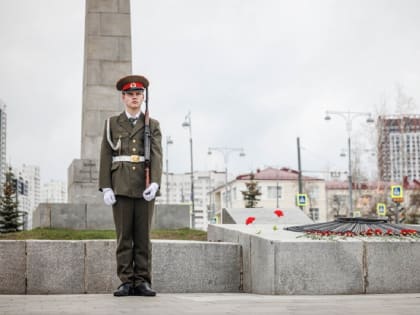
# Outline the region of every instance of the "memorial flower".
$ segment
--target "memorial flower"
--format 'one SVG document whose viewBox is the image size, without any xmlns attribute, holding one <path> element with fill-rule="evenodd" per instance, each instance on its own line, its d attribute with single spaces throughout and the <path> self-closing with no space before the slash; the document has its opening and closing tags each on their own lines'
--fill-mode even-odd
<svg viewBox="0 0 420 315">
<path fill-rule="evenodd" d="M 248 217 L 245 222 L 246 225 L 252 224 L 255 220 L 255 217 L 251 217 L 253 216 L 249 217 Z"/>
<path fill-rule="evenodd" d="M 280 217 L 284 216 L 284 214 L 282 210 L 278 209 L 277 209 L 273 211 L 275 212 L 274 213 L 278 216 L 276 217 Z"/>
<path fill-rule="evenodd" d="M 374 230 L 375 235 L 380 236 L 382 235 L 382 230 L 378 228 Z"/>
</svg>

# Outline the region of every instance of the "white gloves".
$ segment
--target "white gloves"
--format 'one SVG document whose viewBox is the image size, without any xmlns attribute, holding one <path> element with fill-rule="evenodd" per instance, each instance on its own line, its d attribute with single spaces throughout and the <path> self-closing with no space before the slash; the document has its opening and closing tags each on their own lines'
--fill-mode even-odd
<svg viewBox="0 0 420 315">
<path fill-rule="evenodd" d="M 146 201 L 150 201 L 155 198 L 155 196 L 159 188 L 158 184 L 156 183 L 151 183 L 147 189 L 143 192 L 143 197 Z"/>
<path fill-rule="evenodd" d="M 157 192 L 160 186 L 156 183 L 151 183 L 147 189 L 143 192 L 143 197 L 146 201 L 150 201 L 154 199 Z M 103 195 L 104 200 L 104 203 L 109 206 L 111 206 L 116 203 L 116 200 L 115 195 L 112 189 L 110 188 L 104 188 L 102 189 L 104 196 Z"/>
<path fill-rule="evenodd" d="M 110 188 L 103 188 L 104 198 L 104 203 L 109 206 L 115 204 L 116 200 L 115 195 L 112 189 Z"/>
</svg>

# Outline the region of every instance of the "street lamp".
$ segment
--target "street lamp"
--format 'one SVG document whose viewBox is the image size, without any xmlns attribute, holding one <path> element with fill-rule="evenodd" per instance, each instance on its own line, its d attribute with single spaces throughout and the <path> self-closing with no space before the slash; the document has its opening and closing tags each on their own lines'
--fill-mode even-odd
<svg viewBox="0 0 420 315">
<path fill-rule="evenodd" d="M 228 206 L 228 162 L 229 154 L 233 152 L 239 152 L 239 157 L 244 157 L 245 155 L 243 148 L 220 147 L 219 147 L 209 147 L 208 150 L 208 155 L 211 155 L 213 151 L 219 152 L 223 154 L 224 159 L 225 173 L 225 203 L 226 209 Z M 223 223 L 223 208 L 221 211 L 221 223 Z"/>
<path fill-rule="evenodd" d="M 173 144 L 173 141 L 170 136 L 167 136 L 166 139 L 166 188 L 167 204 L 169 204 L 169 178 L 168 173 L 169 175 L 169 169 L 168 164 L 169 166 L 168 157 L 168 149 L 169 145 Z"/>
<path fill-rule="evenodd" d="M 348 174 L 349 196 L 349 207 L 347 215 L 348 216 L 353 212 L 352 189 L 352 175 L 351 154 L 351 136 L 352 124 L 353 120 L 357 117 L 364 116 L 368 117 L 366 121 L 368 123 L 373 123 L 374 121 L 372 117 L 371 118 L 371 113 L 367 112 L 333 111 L 328 111 L 327 109 L 325 119 L 327 121 L 331 120 L 331 115 L 336 115 L 342 117 L 346 122 L 346 127 L 348 139 Z"/>
<path fill-rule="evenodd" d="M 194 196 L 194 186 L 193 165 L 193 143 L 192 138 L 191 117 L 191 112 L 189 111 L 187 115 L 186 115 L 183 124 L 182 122 L 182 127 L 187 128 L 189 128 L 189 132 L 190 150 L 190 162 L 191 182 L 191 195 L 190 197 L 192 206 L 191 219 L 191 225 L 194 230 L 195 224 L 195 217 Z"/>
</svg>

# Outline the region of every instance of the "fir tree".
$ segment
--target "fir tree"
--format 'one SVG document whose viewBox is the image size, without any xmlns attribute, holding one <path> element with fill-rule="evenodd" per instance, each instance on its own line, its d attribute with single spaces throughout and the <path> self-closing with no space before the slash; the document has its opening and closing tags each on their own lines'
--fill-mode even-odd
<svg viewBox="0 0 420 315">
<path fill-rule="evenodd" d="M 6 175 L 6 180 L 3 187 L 3 194 L 0 198 L 0 232 L 6 233 L 18 231 L 23 224 L 23 220 L 19 219 L 24 215 L 24 212 L 18 210 L 18 204 L 16 198 L 17 191 L 16 190 L 16 180 L 10 168 Z"/>
<path fill-rule="evenodd" d="M 261 193 L 258 188 L 257 186 L 258 182 L 254 181 L 255 176 L 252 172 L 250 175 L 250 182 L 245 183 L 247 190 L 242 192 L 245 203 L 245 207 L 248 208 L 255 208 L 260 200 L 260 199 L 257 197 L 261 195 Z"/>
</svg>

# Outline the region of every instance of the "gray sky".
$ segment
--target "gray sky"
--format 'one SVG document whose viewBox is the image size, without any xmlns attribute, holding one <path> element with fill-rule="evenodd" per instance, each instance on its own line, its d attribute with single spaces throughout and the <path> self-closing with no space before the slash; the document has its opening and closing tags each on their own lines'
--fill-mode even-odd
<svg viewBox="0 0 420 315">
<path fill-rule="evenodd" d="M 270 165 L 297 168 L 296 137 L 301 137 L 303 170 L 347 169 L 347 160 L 339 157 L 341 150 L 347 148 L 345 120 L 335 115 L 329 123 L 324 121 L 325 110 L 377 112 L 384 104 L 388 114 L 395 111 L 396 85 L 417 103 L 420 98 L 420 2 L 415 0 L 328 1 L 264 0 L 156 0 L 152 1 L 134 0 L 132 6 L 133 72 L 146 75 L 151 81 L 150 115 L 160 120 L 164 137 L 170 135 L 175 142 L 169 149 L 170 171 L 185 172 L 190 168 L 188 133 L 181 125 L 187 112 L 191 110 L 194 147 L 194 169 L 224 169 L 221 154 L 207 155 L 207 147 L 243 147 L 247 155 L 243 159 L 233 153 L 229 155 L 229 171 L 235 174 Z M 85 3 L 81 0 L 0 0 L 0 98 L 7 104 L 8 122 L 7 158 L 13 165 L 32 164 L 41 166 L 41 180 L 67 179 L 67 168 L 73 159 L 80 157 L 82 82 Z M 364 127 L 364 117 L 353 122 L 353 142 L 372 150 L 371 129 Z M 411 112 L 420 112 L 418 105 Z"/>
</svg>

